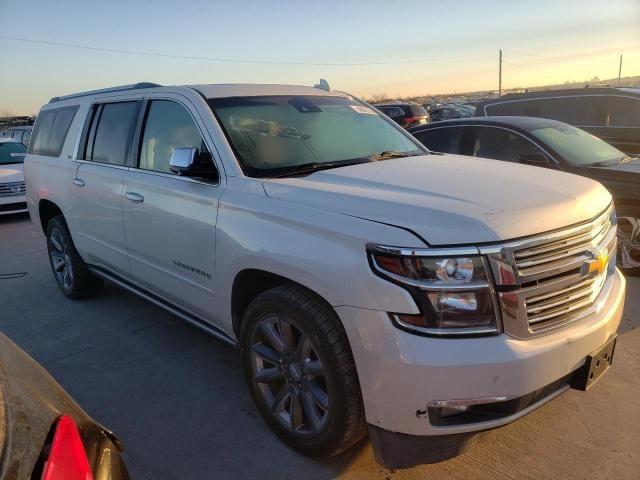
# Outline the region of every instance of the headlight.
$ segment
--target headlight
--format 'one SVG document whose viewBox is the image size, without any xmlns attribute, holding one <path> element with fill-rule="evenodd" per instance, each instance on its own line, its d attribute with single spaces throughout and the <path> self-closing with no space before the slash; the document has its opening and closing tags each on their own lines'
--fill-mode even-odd
<svg viewBox="0 0 640 480">
<path fill-rule="evenodd" d="M 457 255 L 452 251 L 451 257 L 439 249 L 433 257 L 427 249 L 416 252 L 405 252 L 401 249 L 369 245 L 369 254 L 372 267 L 376 274 L 402 286 L 410 291 L 421 313 L 417 315 L 391 313 L 396 326 L 419 333 L 442 336 L 494 334 L 498 332 L 493 291 L 483 256 L 470 254 Z"/>
</svg>

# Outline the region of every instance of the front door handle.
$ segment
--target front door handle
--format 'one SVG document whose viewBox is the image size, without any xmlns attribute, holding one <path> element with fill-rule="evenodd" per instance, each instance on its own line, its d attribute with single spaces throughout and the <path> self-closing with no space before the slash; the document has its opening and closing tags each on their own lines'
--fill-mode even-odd
<svg viewBox="0 0 640 480">
<path fill-rule="evenodd" d="M 141 195 L 137 193 L 133 192 L 126 192 L 125 197 L 126 195 L 126 198 L 135 203 L 141 203 L 144 201 L 144 197 Z"/>
<path fill-rule="evenodd" d="M 85 185 L 85 181 L 81 179 L 77 178 L 76 177 L 73 181 L 74 185 L 81 187 L 84 187 Z"/>
</svg>

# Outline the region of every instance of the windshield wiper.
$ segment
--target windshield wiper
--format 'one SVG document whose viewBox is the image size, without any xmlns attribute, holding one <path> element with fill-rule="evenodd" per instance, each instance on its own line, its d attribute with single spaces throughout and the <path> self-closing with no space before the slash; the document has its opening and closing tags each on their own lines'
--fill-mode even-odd
<svg viewBox="0 0 640 480">
<path fill-rule="evenodd" d="M 408 152 L 384 151 L 380 153 L 373 155 L 368 158 L 374 161 L 378 161 L 383 160 L 394 158 L 398 158 L 421 155 L 420 153 Z"/>
<path fill-rule="evenodd" d="M 265 177 L 278 178 L 301 175 L 311 173 L 318 171 L 371 162 L 404 157 L 421 155 L 423 153 L 417 152 L 406 152 L 384 151 L 379 154 L 375 154 L 367 157 L 356 158 L 348 160 L 329 162 L 313 162 L 281 168 L 273 169 L 261 176 Z"/>
<path fill-rule="evenodd" d="M 330 162 L 313 162 L 282 168 L 274 169 L 272 173 L 267 172 L 264 176 L 274 178 L 282 178 L 284 177 L 301 175 L 311 173 L 318 171 L 365 163 L 372 161 L 368 158 L 359 158 L 358 159 Z"/>
<path fill-rule="evenodd" d="M 626 155 L 619 158 L 606 161 L 603 161 L 592 163 L 591 166 L 602 167 L 606 166 L 610 166 L 623 163 L 626 163 L 632 160 L 632 157 Z"/>
</svg>

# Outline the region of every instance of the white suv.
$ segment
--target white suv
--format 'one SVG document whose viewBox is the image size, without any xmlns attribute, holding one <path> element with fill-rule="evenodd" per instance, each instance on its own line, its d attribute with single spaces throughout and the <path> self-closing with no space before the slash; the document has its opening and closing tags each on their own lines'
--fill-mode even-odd
<svg viewBox="0 0 640 480">
<path fill-rule="evenodd" d="M 587 389 L 610 365 L 624 300 L 625 280 L 615 268 L 615 214 L 609 192 L 589 179 L 538 168 L 453 155 L 432 154 L 398 126 L 370 106 L 345 93 L 309 87 L 272 85 L 203 85 L 174 87 L 140 84 L 53 98 L 38 114 L 26 162 L 27 198 L 31 219 L 45 231 L 53 274 L 64 294 L 76 299 L 96 293 L 104 280 L 111 281 L 240 348 L 248 387 L 262 416 L 286 443 L 305 453 L 332 454 L 351 446 L 369 431 L 379 462 L 395 467 L 442 459 L 457 453 L 474 432 L 510 423 L 571 387 Z"/>
</svg>

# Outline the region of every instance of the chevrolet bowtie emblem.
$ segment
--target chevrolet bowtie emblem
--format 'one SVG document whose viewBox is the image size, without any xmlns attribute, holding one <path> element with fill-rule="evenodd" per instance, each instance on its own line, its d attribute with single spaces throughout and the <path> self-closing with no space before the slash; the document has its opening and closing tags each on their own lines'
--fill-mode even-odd
<svg viewBox="0 0 640 480">
<path fill-rule="evenodd" d="M 607 268 L 608 263 L 609 259 L 609 255 L 605 252 L 596 253 L 594 252 L 593 254 L 595 258 L 584 262 L 582 269 L 582 274 L 588 274 L 595 273 L 600 274 L 604 272 Z"/>
</svg>

